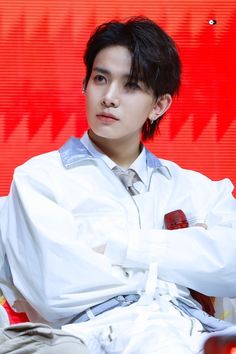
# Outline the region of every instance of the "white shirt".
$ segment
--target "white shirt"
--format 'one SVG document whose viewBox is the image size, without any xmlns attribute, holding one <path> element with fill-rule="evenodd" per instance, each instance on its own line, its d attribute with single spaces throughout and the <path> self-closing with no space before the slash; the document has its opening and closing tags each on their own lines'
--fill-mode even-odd
<svg viewBox="0 0 236 354">
<path fill-rule="evenodd" d="M 129 167 L 129 168 L 134 170 L 137 174 L 139 177 L 141 181 L 137 181 L 134 183 L 134 187 L 140 192 L 138 193 L 142 193 L 148 190 L 151 168 L 148 172 L 148 169 L 146 163 L 146 149 L 142 148 L 141 152 L 137 158 L 135 160 Z M 116 163 L 112 160 L 106 155 L 101 152 L 91 140 L 86 132 L 81 139 L 82 144 L 86 147 L 93 157 L 94 156 L 95 158 L 99 158 L 103 160 L 111 170 L 116 166 Z M 121 169 L 123 168 L 119 166 Z"/>
<path fill-rule="evenodd" d="M 158 278 L 163 282 L 177 284 L 178 291 L 184 293 L 185 288 L 192 288 L 211 296 L 225 296 L 232 297 L 236 295 L 236 264 L 235 260 L 236 248 L 236 204 L 232 194 L 233 187 L 228 179 L 216 183 L 196 172 L 182 169 L 171 161 L 159 160 L 145 149 L 147 170 L 151 173 L 147 192 L 134 197 L 142 198 L 139 203 L 131 197 L 119 180 L 99 156 L 93 156 L 78 139 L 72 138 L 60 150 L 37 156 L 16 169 L 10 193 L 3 207 L 1 217 L 1 242 L 4 248 L 5 260 L 1 260 L 0 268 L 5 269 L 1 274 L 0 285 L 11 304 L 21 301 L 20 308 L 26 310 L 31 319 L 48 322 L 55 327 L 68 322 L 70 318 L 91 306 L 117 295 L 145 291 L 147 271 L 152 264 L 158 264 Z M 207 223 L 208 229 L 197 227 L 170 231 L 163 228 L 163 218 L 166 213 L 181 208 L 192 223 Z M 158 279 L 156 286 L 158 291 Z"/>
</svg>

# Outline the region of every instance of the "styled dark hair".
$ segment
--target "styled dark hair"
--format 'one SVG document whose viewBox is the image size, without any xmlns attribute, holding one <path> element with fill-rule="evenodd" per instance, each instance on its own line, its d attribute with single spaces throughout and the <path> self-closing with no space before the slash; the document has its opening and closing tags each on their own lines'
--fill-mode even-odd
<svg viewBox="0 0 236 354">
<path fill-rule="evenodd" d="M 86 68 L 86 75 L 84 83 L 86 89 L 91 73 L 95 57 L 101 50 L 107 47 L 117 45 L 125 47 L 130 51 L 132 63 L 131 62 L 130 81 L 142 81 L 147 89 L 151 89 L 156 99 L 166 94 L 175 95 L 179 92 L 181 77 L 181 63 L 175 43 L 169 35 L 153 21 L 145 17 L 131 17 L 128 21 L 124 22 L 113 21 L 99 25 L 88 41 L 84 56 L 84 60 Z M 160 122 L 163 117 L 163 115 L 151 124 L 148 118 L 142 128 L 142 136 L 143 140 L 151 138 L 158 129 Z"/>
</svg>

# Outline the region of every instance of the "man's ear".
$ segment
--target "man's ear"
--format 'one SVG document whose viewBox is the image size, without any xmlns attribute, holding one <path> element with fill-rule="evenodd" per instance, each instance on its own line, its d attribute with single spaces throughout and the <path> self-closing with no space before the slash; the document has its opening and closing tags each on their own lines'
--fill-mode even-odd
<svg viewBox="0 0 236 354">
<path fill-rule="evenodd" d="M 84 77 L 82 85 L 82 93 L 84 94 L 86 91 L 86 80 Z"/>
<path fill-rule="evenodd" d="M 157 118 L 158 118 L 164 114 L 170 107 L 172 103 L 172 96 L 169 94 L 165 94 L 158 98 L 154 106 L 155 114 L 156 112 Z"/>
<path fill-rule="evenodd" d="M 150 113 L 149 118 L 151 122 L 155 121 L 157 119 L 165 113 L 170 107 L 172 103 L 172 96 L 169 94 L 164 94 L 157 99 L 154 105 L 153 109 Z"/>
</svg>

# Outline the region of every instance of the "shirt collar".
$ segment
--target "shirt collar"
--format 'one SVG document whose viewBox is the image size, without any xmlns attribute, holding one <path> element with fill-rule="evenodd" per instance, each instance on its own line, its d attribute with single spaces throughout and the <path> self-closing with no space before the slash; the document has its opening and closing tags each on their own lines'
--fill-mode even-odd
<svg viewBox="0 0 236 354">
<path fill-rule="evenodd" d="M 86 132 L 81 139 L 71 137 L 59 150 L 60 155 L 63 165 L 66 169 L 70 169 L 79 166 L 83 160 L 92 160 L 95 158 L 102 158 L 103 160 L 108 166 L 111 170 L 116 164 L 110 158 L 102 153 L 92 142 Z M 140 178 L 146 182 L 145 173 L 145 162 L 147 167 L 152 169 L 157 170 L 167 178 L 171 180 L 171 174 L 167 166 L 164 166 L 159 159 L 148 150 L 144 146 L 142 151 L 136 160 L 132 163 L 133 164 L 129 167 L 134 169 L 139 174 Z"/>
<path fill-rule="evenodd" d="M 80 140 L 88 150 L 95 158 L 99 158 L 103 160 L 108 166 L 112 170 L 117 164 L 106 155 L 93 143 L 89 137 L 88 133 L 86 132 Z M 136 159 L 130 166 L 129 168 L 135 170 L 138 175 L 143 182 L 147 185 L 148 185 L 148 179 L 146 165 L 146 150 L 142 149 L 141 153 L 139 155 Z M 120 169 L 124 169 L 120 167 L 119 165 Z"/>
<path fill-rule="evenodd" d="M 111 169 L 115 167 L 116 165 L 114 161 L 112 160 L 106 155 L 93 143 L 89 137 L 88 133 L 86 131 L 80 140 L 83 145 L 84 145 L 91 155 L 95 158 L 99 158 L 103 160 L 108 166 Z"/>
</svg>

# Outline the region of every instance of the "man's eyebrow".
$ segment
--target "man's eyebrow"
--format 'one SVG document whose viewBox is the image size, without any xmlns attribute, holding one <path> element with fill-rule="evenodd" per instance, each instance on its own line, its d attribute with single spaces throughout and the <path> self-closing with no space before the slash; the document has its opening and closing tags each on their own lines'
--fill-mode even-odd
<svg viewBox="0 0 236 354">
<path fill-rule="evenodd" d="M 94 67 L 93 70 L 94 71 L 105 74 L 110 75 L 111 75 L 110 71 L 106 69 L 99 67 Z"/>
<path fill-rule="evenodd" d="M 112 74 L 110 71 L 101 67 L 94 67 L 93 70 L 94 71 L 98 73 L 100 73 L 111 76 Z M 128 78 L 129 80 L 130 75 L 131 74 L 123 74 L 122 77 L 127 80 Z"/>
</svg>

